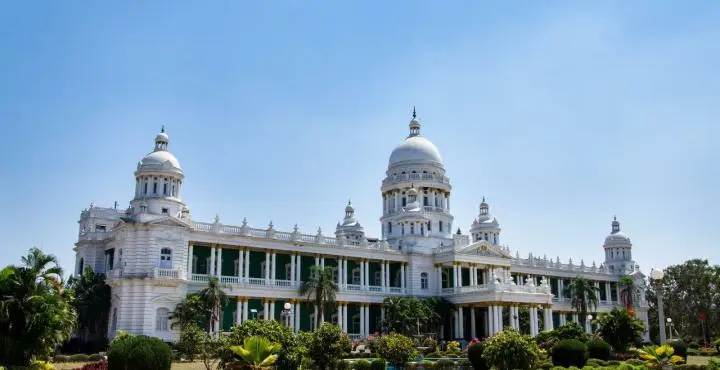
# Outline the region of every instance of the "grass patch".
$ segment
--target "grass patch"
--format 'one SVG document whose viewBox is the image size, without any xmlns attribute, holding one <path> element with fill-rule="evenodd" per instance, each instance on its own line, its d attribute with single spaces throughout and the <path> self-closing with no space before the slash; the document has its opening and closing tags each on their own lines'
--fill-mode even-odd
<svg viewBox="0 0 720 370">
<path fill-rule="evenodd" d="M 705 366 L 709 364 L 709 359 L 712 357 L 706 356 L 687 356 L 686 363 L 689 365 L 701 365 Z"/>
</svg>

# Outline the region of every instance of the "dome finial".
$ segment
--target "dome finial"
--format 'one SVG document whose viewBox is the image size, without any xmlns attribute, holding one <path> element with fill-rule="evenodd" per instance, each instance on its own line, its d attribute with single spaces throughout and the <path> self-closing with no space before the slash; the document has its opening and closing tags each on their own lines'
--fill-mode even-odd
<svg viewBox="0 0 720 370">
<path fill-rule="evenodd" d="M 416 110 L 414 106 L 413 109 L 412 119 L 409 124 L 410 134 L 409 136 L 411 137 L 420 135 L 420 130 L 421 126 L 420 122 L 417 118 Z"/>
<path fill-rule="evenodd" d="M 161 128 L 161 133 L 164 133 L 165 131 L 164 125 L 162 125 Z"/>
<path fill-rule="evenodd" d="M 417 115 L 416 117 L 416 108 L 417 107 L 413 106 L 413 110 L 412 117 L 414 119 L 416 119 Z"/>
</svg>

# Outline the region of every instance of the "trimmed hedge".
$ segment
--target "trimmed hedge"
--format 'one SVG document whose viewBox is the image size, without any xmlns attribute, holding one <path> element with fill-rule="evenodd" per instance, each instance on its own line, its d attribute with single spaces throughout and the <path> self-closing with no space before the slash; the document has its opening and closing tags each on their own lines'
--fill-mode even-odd
<svg viewBox="0 0 720 370">
<path fill-rule="evenodd" d="M 355 370 L 370 370 L 371 368 L 371 362 L 365 359 L 359 359 L 353 363 L 352 369 Z"/>
<path fill-rule="evenodd" d="M 585 366 L 587 359 L 586 353 L 587 351 L 587 346 L 582 342 L 576 339 L 565 339 L 557 342 L 552 349 L 552 361 L 553 365 L 567 367 L 574 366 L 580 368 Z"/>
<path fill-rule="evenodd" d="M 93 354 L 88 357 L 89 362 L 90 361 L 95 362 L 105 360 L 105 356 L 98 354 Z"/>
<path fill-rule="evenodd" d="M 601 339 L 592 339 L 587 343 L 588 357 L 594 359 L 598 359 L 606 361 L 610 359 L 611 351 L 611 347 L 608 343 Z"/>
<path fill-rule="evenodd" d="M 373 370 L 385 370 L 386 368 L 386 361 L 378 358 L 379 359 L 374 359 L 371 363 L 370 369 Z"/>
<path fill-rule="evenodd" d="M 146 336 L 131 336 L 118 339 L 112 342 L 107 355 L 108 359 L 108 370 L 170 370 L 172 362 L 172 355 L 170 347 L 160 339 Z"/>
<path fill-rule="evenodd" d="M 452 360 L 447 358 L 443 358 L 438 360 L 435 362 L 435 369 L 440 370 L 452 370 L 456 369 L 456 366 L 455 361 Z"/>
<path fill-rule="evenodd" d="M 89 360 L 89 356 L 85 354 L 76 354 L 69 356 L 68 362 L 88 362 Z"/>
<path fill-rule="evenodd" d="M 472 365 L 474 370 L 488 370 L 489 368 L 484 358 L 482 357 L 483 353 L 484 346 L 482 342 L 477 342 L 472 344 L 468 347 L 467 352 L 468 359 Z"/>
</svg>

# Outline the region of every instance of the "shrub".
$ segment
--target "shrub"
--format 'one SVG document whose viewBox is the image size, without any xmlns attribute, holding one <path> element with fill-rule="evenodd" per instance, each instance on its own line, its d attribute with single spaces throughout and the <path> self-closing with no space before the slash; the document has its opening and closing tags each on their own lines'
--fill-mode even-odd
<svg viewBox="0 0 720 370">
<path fill-rule="evenodd" d="M 108 370 L 170 370 L 172 361 L 172 356 L 170 347 L 159 339 L 146 336 L 132 336 L 118 340 L 114 340 L 109 349 L 108 354 Z"/>
<path fill-rule="evenodd" d="M 671 346 L 674 350 L 674 354 L 683 358 L 686 358 L 688 353 L 688 349 L 685 343 L 681 340 L 670 340 L 672 341 L 667 341 L 667 344 Z"/>
<path fill-rule="evenodd" d="M 374 359 L 371 363 L 371 370 L 385 370 L 386 368 L 386 361 L 382 359 Z"/>
<path fill-rule="evenodd" d="M 64 355 L 56 355 L 53 360 L 56 363 L 62 363 L 69 362 L 69 360 L 70 356 Z"/>
<path fill-rule="evenodd" d="M 327 368 L 331 365 L 336 363 L 344 354 L 349 352 L 351 348 L 351 344 L 349 338 L 342 330 L 340 326 L 325 322 L 316 330 L 303 340 L 306 340 L 307 356 L 311 359 L 315 366 L 321 369 Z M 282 366 L 277 367 L 284 368 Z"/>
<path fill-rule="evenodd" d="M 370 370 L 371 368 L 371 362 L 365 359 L 359 359 L 353 363 L 353 370 Z"/>
<path fill-rule="evenodd" d="M 560 326 L 555 330 L 554 330 L 556 338 L 559 340 L 568 339 L 575 339 L 580 341 L 585 342 L 589 339 L 589 335 L 585 331 L 583 327 L 579 324 L 574 322 L 569 322 L 564 325 Z"/>
<path fill-rule="evenodd" d="M 625 363 L 635 366 L 644 365 L 644 361 L 643 361 L 639 359 L 628 359 L 630 360 L 626 360 Z"/>
<path fill-rule="evenodd" d="M 483 357 L 483 353 L 484 345 L 482 342 L 476 342 L 468 346 L 467 353 L 468 359 L 472 365 L 474 370 L 487 370 L 489 369 L 485 360 Z"/>
<path fill-rule="evenodd" d="M 626 309 L 613 308 L 609 313 L 600 314 L 597 320 L 599 327 L 599 332 L 604 339 L 610 344 L 615 351 L 621 352 L 625 352 L 629 349 L 630 345 L 638 341 L 642 340 L 642 336 L 646 328 L 644 323 L 632 315 Z"/>
<path fill-rule="evenodd" d="M 544 331 L 539 333 L 533 338 L 540 348 L 547 351 L 551 349 L 557 341 L 558 339 L 557 331 L 553 330 L 554 331 Z"/>
<path fill-rule="evenodd" d="M 718 352 L 720 352 L 720 338 L 719 338 L 714 341 L 714 343 L 715 347 Z"/>
<path fill-rule="evenodd" d="M 448 359 L 443 358 L 436 361 L 435 365 L 435 369 L 440 370 L 452 370 L 456 369 L 456 365 L 454 360 Z"/>
<path fill-rule="evenodd" d="M 552 363 L 557 366 L 565 366 L 563 367 L 575 366 L 581 368 L 585 366 L 587 358 L 586 356 L 587 348 L 585 344 L 576 339 L 565 339 L 556 343 L 552 350 Z"/>
<path fill-rule="evenodd" d="M 712 358 L 711 358 L 708 364 L 708 369 L 711 370 L 720 370 L 720 359 Z"/>
<path fill-rule="evenodd" d="M 239 346 L 243 345 L 245 339 L 254 336 L 258 336 L 263 337 L 274 343 L 279 343 L 281 346 L 276 364 L 278 368 L 296 369 L 302 360 L 301 347 L 300 343 L 309 343 L 311 333 L 301 333 L 297 336 L 293 335 L 292 329 L 275 320 L 247 320 L 241 324 L 232 327 L 231 332 L 225 339 L 228 346 Z M 221 364 L 231 361 L 233 357 L 229 350 L 224 350 L 221 355 Z M 191 342 L 192 337 L 187 337 L 188 341 Z"/>
<path fill-rule="evenodd" d="M 611 351 L 611 347 L 608 343 L 601 339 L 597 338 L 591 340 L 587 342 L 587 346 L 588 354 L 589 358 L 596 359 L 604 360 L 606 361 L 610 359 Z"/>
<path fill-rule="evenodd" d="M 52 363 L 44 361 L 34 360 L 28 368 L 28 370 L 55 370 L 55 367 Z"/>
<path fill-rule="evenodd" d="M 381 358 L 392 364 L 403 364 L 417 357 L 417 351 L 412 341 L 409 337 L 399 334 L 390 334 L 376 339 L 375 346 L 377 353 Z"/>
<path fill-rule="evenodd" d="M 105 359 L 101 361 L 87 364 L 80 368 L 80 370 L 108 370 L 108 363 Z"/>
<path fill-rule="evenodd" d="M 88 360 L 92 362 L 97 362 L 105 359 L 105 356 L 100 354 L 93 354 L 89 356 L 88 355 Z"/>
<path fill-rule="evenodd" d="M 495 367 L 499 369 L 524 369 L 535 368 L 539 362 L 540 358 L 540 350 L 536 343 L 528 336 L 524 336 L 513 329 L 507 329 L 497 334 L 484 343 L 483 355 L 489 367 Z"/>
<path fill-rule="evenodd" d="M 416 362 L 409 362 L 405 364 L 405 370 L 416 370 L 419 368 L 419 364 Z"/>
<path fill-rule="evenodd" d="M 548 361 L 545 361 L 541 363 L 540 364 L 538 367 L 539 369 L 548 370 L 553 368 L 553 364 L 552 363 Z"/>
<path fill-rule="evenodd" d="M 69 357 L 68 362 L 88 362 L 89 360 L 89 356 L 85 354 L 75 354 L 70 356 Z"/>
<path fill-rule="evenodd" d="M 695 349 L 699 349 L 700 347 L 700 346 L 697 342 L 693 341 L 692 341 L 687 344 L 688 349 L 689 348 Z"/>
<path fill-rule="evenodd" d="M 338 361 L 335 368 L 337 370 L 349 370 L 353 367 L 351 367 L 351 363 L 343 359 L 342 359 Z"/>
<path fill-rule="evenodd" d="M 435 363 L 431 361 L 427 360 L 424 360 L 419 363 L 419 365 L 424 369 L 435 369 Z"/>
</svg>

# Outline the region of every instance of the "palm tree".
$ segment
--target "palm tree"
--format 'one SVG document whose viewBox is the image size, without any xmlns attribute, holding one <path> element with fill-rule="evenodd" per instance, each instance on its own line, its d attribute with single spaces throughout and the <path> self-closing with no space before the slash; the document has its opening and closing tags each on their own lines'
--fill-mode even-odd
<svg viewBox="0 0 720 370">
<path fill-rule="evenodd" d="M 47 255 L 37 248 L 31 248 L 28 252 L 28 256 L 23 256 L 21 260 L 25 268 L 28 269 L 31 274 L 35 275 L 38 282 L 43 282 L 52 285 L 60 293 L 62 286 L 62 278 L 63 270 L 59 266 L 57 259 L 54 255 Z"/>
<path fill-rule="evenodd" d="M 91 333 L 100 337 L 104 337 L 108 326 L 109 312 L 111 304 L 111 297 L 110 286 L 106 284 L 104 274 L 96 273 L 88 266 L 79 277 L 71 277 L 68 281 L 67 286 L 73 290 L 76 298 L 73 304 L 78 313 L 78 327 L 83 338 L 87 340 Z"/>
<path fill-rule="evenodd" d="M 335 301 L 335 297 L 338 290 L 338 287 L 334 280 L 334 273 L 332 265 L 323 267 L 315 265 L 311 267 L 310 275 L 309 279 L 303 282 L 300 288 L 300 294 L 308 296 L 308 300 L 313 300 L 316 307 L 318 307 L 318 313 L 319 317 L 316 318 L 315 323 L 316 329 L 320 326 L 320 322 L 319 318 L 324 318 L 325 308 L 334 305 Z"/>
<path fill-rule="evenodd" d="M 619 279 L 618 285 L 620 289 L 620 298 L 622 302 L 629 311 L 633 305 L 633 300 L 634 296 L 637 291 L 637 287 L 634 280 L 631 276 L 624 276 Z"/>
<path fill-rule="evenodd" d="M 208 286 L 198 293 L 199 298 L 211 309 L 210 316 L 210 325 L 209 332 L 212 333 L 215 323 L 220 321 L 221 309 L 228 301 L 227 296 L 220 285 L 218 277 L 211 276 L 208 281 Z"/>
<path fill-rule="evenodd" d="M 571 300 L 571 304 L 575 309 L 579 316 L 582 325 L 585 325 L 586 317 L 589 310 L 595 310 L 599 303 L 597 294 L 598 290 L 592 283 L 584 278 L 578 276 L 573 280 L 571 281 L 565 289 L 569 293 Z"/>
</svg>

